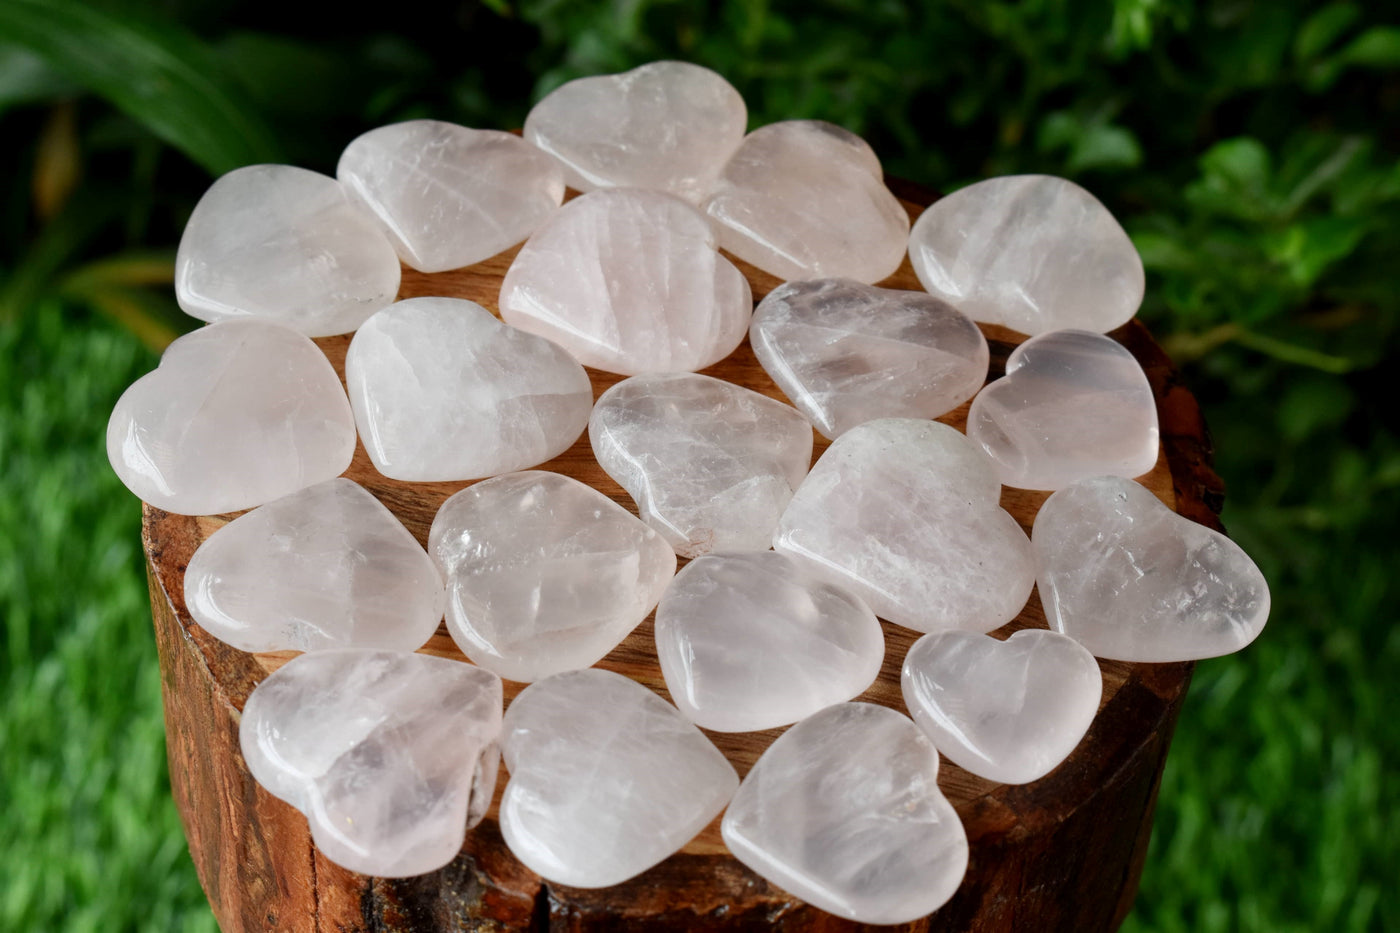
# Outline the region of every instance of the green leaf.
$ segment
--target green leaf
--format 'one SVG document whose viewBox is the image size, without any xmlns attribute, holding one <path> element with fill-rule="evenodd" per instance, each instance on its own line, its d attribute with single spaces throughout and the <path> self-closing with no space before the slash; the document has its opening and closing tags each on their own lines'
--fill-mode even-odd
<svg viewBox="0 0 1400 933">
<path fill-rule="evenodd" d="M 1301 62 L 1308 61 L 1316 57 L 1334 43 L 1356 20 L 1361 12 L 1355 3 L 1340 2 L 1330 4 L 1319 10 L 1308 18 L 1297 32 L 1294 42 L 1294 58 Z"/>
<path fill-rule="evenodd" d="M 1367 232 L 1368 221 L 1363 219 L 1329 216 L 1309 218 L 1293 224 L 1267 239 L 1267 250 L 1270 258 L 1284 266 L 1293 282 L 1302 287 L 1311 286 L 1325 270 L 1354 251 Z"/>
<path fill-rule="evenodd" d="M 1237 137 L 1215 144 L 1200 159 L 1201 178 L 1189 185 L 1185 192 L 1187 200 L 1197 207 L 1213 213 L 1253 221 L 1275 216 L 1276 208 L 1270 188 L 1272 173 L 1272 160 L 1269 150 L 1253 137 Z"/>
<path fill-rule="evenodd" d="M 198 38 L 181 29 L 69 0 L 5 0 L 0 5 L 0 35 L 36 54 L 55 70 L 106 99 L 211 172 L 219 175 L 246 164 L 279 160 L 280 148 L 240 88 L 223 78 L 216 59 Z"/>
<path fill-rule="evenodd" d="M 1347 63 L 1371 68 L 1386 69 L 1400 67 L 1400 27 L 1378 26 L 1367 30 L 1346 46 L 1339 54 L 1338 58 Z"/>
<path fill-rule="evenodd" d="M 1076 142 L 1067 165 L 1068 170 L 1072 173 L 1093 169 L 1121 169 L 1134 167 L 1140 164 L 1142 159 L 1142 150 L 1134 134 L 1123 127 L 1104 124 L 1090 126 Z"/>
<path fill-rule="evenodd" d="M 1 42 L 0 47 L 0 113 L 13 106 L 38 102 L 53 102 L 75 96 L 82 90 L 79 86 L 57 72 L 42 59 L 28 50 L 7 42 Z"/>
<path fill-rule="evenodd" d="M 1352 391 L 1340 380 L 1317 375 L 1306 375 L 1297 379 L 1284 393 L 1277 406 L 1276 415 L 1279 430 L 1283 437 L 1292 442 L 1299 442 L 1325 429 L 1339 427 L 1351 411 L 1355 400 Z"/>
</svg>

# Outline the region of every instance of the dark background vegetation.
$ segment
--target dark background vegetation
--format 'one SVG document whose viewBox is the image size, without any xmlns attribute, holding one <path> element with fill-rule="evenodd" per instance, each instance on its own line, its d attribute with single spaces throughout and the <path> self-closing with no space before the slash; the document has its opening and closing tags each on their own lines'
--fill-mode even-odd
<svg viewBox="0 0 1400 933">
<path fill-rule="evenodd" d="M 1397 519 L 1400 515 L 1400 449 L 1391 385 L 1400 291 L 1400 11 L 1377 4 L 1288 0 L 1034 0 L 1030 2 L 841 0 L 509 0 L 381 7 L 375 12 L 258 2 L 2 0 L 0 13 L 0 303 L 0 697 L 0 930 L 212 930 L 167 792 L 158 680 L 138 543 L 139 509 L 107 468 L 101 437 L 114 399 L 189 322 L 175 310 L 170 283 L 174 244 L 194 203 L 215 175 L 251 161 L 287 161 L 331 173 L 340 149 L 363 129 L 423 115 L 481 127 L 519 127 L 531 103 L 566 79 L 672 56 L 702 63 L 724 73 L 748 99 L 752 126 L 788 117 L 822 117 L 867 136 L 890 172 L 946 191 L 988 175 L 1032 171 L 1068 175 L 1094 191 L 1125 223 L 1147 263 L 1149 288 L 1142 314 L 1177 361 L 1205 407 L 1229 491 L 1224 521 L 1269 576 L 1275 600 L 1271 624 L 1247 652 L 1200 664 L 1168 765 L 1141 894 L 1128 928 L 1137 931 L 1314 931 L 1399 929 L 1400 797 L 1397 793 Z"/>
</svg>

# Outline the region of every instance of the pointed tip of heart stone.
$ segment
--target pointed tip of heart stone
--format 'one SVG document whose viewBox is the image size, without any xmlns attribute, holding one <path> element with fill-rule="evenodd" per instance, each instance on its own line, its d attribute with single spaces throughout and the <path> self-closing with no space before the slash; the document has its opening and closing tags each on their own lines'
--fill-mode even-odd
<svg viewBox="0 0 1400 933">
<path fill-rule="evenodd" d="M 888 924 L 913 922 L 942 906 L 956 892 L 968 867 L 969 847 L 964 827 L 937 785 L 938 752 L 913 721 L 891 709 L 864 703 L 843 703 L 828 707 L 798 723 L 777 739 L 750 770 L 730 804 L 720 829 L 733 856 L 769 881 L 821 909 L 861 923 Z"/>
<path fill-rule="evenodd" d="M 738 785 L 738 775 L 722 753 L 672 706 L 636 681 L 613 672 L 591 669 L 556 675 L 527 687 L 512 703 L 505 720 L 502 745 L 510 777 L 500 808 L 502 833 L 514 856 L 550 882 L 593 889 L 618 884 L 661 862 L 688 842 L 723 809 Z"/>
<path fill-rule="evenodd" d="M 1195 660 L 1233 653 L 1255 640 L 1266 623 L 1270 606 L 1269 586 L 1259 569 L 1241 548 L 1225 536 L 1175 513 L 1145 488 L 1130 480 L 1111 476 L 1085 480 L 1052 494 L 1037 513 L 1032 535 L 1039 566 L 1038 586 L 1050 626 L 1080 642 L 1097 657 L 1134 662 L 1170 662 Z"/>
<path fill-rule="evenodd" d="M 909 256 L 920 281 L 930 293 L 948 300 L 975 320 L 1002 325 L 1030 336 L 1068 327 L 1104 333 L 1130 320 L 1141 303 L 1145 287 L 1144 268 L 1134 245 L 1112 214 L 1089 192 L 1067 179 L 1043 175 L 1016 175 L 976 182 L 934 202 L 920 216 L 909 235 Z"/>
<path fill-rule="evenodd" d="M 159 509 L 186 515 L 216 514 L 251 508 L 337 476 L 351 464 L 356 438 L 353 416 L 338 377 L 325 356 L 310 339 L 289 328 L 264 320 L 245 319 L 211 324 L 178 338 L 167 348 L 155 370 L 141 377 L 122 394 L 109 419 L 106 438 L 108 460 L 129 491 Z"/>
<path fill-rule="evenodd" d="M 423 548 L 390 511 L 358 483 L 339 477 L 274 501 L 242 515 L 210 536 L 195 552 L 184 575 L 185 601 L 195 621 L 222 641 L 244 651 L 317 650 L 340 647 L 412 651 L 423 645 L 436 629 L 445 608 L 441 576 Z"/>
<path fill-rule="evenodd" d="M 400 284 L 400 264 L 394 249 L 370 215 L 350 199 L 336 179 L 289 165 L 255 165 L 237 169 L 219 178 L 198 202 L 183 232 L 176 257 L 175 286 L 177 301 L 185 312 L 206 322 L 253 317 L 275 321 L 312 337 L 352 332 L 373 313 L 393 301 Z"/>
<path fill-rule="evenodd" d="M 406 877 L 430 872 L 450 862 L 461 849 L 467 829 L 483 817 L 495 786 L 503 701 L 501 681 L 492 673 L 458 661 L 412 653 L 339 649 L 300 655 L 269 676 L 251 694 L 242 713 L 239 742 L 250 772 L 266 790 L 306 814 L 316 845 L 328 859 L 349 870 L 380 877 Z"/>
<path fill-rule="evenodd" d="M 993 781 L 1018 785 L 1037 780 L 1058 766 L 1080 742 L 1096 715 L 1102 691 L 1102 674 L 1092 654 L 1072 638 L 1050 631 L 1026 628 L 1003 641 L 984 635 L 953 631 L 925 635 L 910 648 L 902 667 L 902 694 L 915 721 L 945 756 L 966 770 Z"/>
</svg>

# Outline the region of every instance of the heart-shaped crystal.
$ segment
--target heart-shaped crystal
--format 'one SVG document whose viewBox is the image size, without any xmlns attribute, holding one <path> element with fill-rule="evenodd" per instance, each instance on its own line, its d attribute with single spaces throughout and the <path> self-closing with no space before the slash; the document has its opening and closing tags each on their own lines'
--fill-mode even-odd
<svg viewBox="0 0 1400 933">
<path fill-rule="evenodd" d="M 722 837 L 733 855 L 764 878 L 823 910 L 861 923 L 888 924 L 909 922 L 929 914 L 948 900 L 960 885 L 970 856 L 967 838 L 957 815 L 937 786 L 938 757 L 935 748 L 911 720 L 890 709 L 860 702 L 833 705 L 800 722 L 777 739 L 754 765 L 735 794 L 722 822 Z"/>
<path fill-rule="evenodd" d="M 840 278 L 786 283 L 768 294 L 756 309 L 749 332 L 756 357 L 774 381 L 825 437 L 834 438 L 858 424 L 884 417 L 936 418 L 972 397 L 985 382 L 989 358 L 988 344 L 975 323 L 948 304 L 921 292 L 879 288 Z"/>
<path fill-rule="evenodd" d="M 514 700 L 505 719 L 502 747 L 510 778 L 500 805 L 501 832 L 516 858 L 550 881 L 587 889 L 619 884 L 660 862 L 688 842 L 718 814 L 733 794 L 739 780 L 732 766 L 710 741 L 665 701 L 640 684 L 614 672 L 595 669 L 560 674 L 528 687 Z"/>
<path fill-rule="evenodd" d="M 209 325 L 175 340 L 166 350 L 157 369 L 140 378 L 119 398 L 107 426 L 107 451 L 112 466 L 127 488 L 150 505 L 180 514 L 210 514 L 250 508 L 335 477 L 350 465 L 356 441 L 353 417 L 339 379 L 323 353 L 309 339 L 285 327 L 262 320 L 241 320 Z"/>
<path fill-rule="evenodd" d="M 403 263 L 424 272 L 439 272 L 480 262 L 524 240 L 561 204 L 565 190 L 562 170 L 556 162 L 514 134 L 493 130 L 476 130 L 436 120 L 414 120 L 381 127 L 361 135 L 348 146 L 339 160 L 337 176 L 346 189 L 375 213 Z"/>
<path fill-rule="evenodd" d="M 362 440 L 375 466 L 383 475 L 412 482 L 474 479 L 527 468 L 553 458 L 571 446 L 585 428 L 592 405 L 592 386 L 581 365 L 555 343 L 507 326 L 475 302 L 458 299 L 429 297 L 400 301 L 376 315 L 356 333 L 346 356 L 346 379 Z"/>
<path fill-rule="evenodd" d="M 816 578 L 793 558 L 770 550 L 703 555 L 678 573 L 657 607 L 655 633 L 658 658 L 671 696 L 683 714 L 702 727 L 721 732 L 756 731 L 791 724 L 829 705 L 855 698 L 875 680 L 884 656 L 884 637 L 874 613 L 853 593 Z"/>
<path fill-rule="evenodd" d="M 206 322 L 247 317 L 269 318 L 312 337 L 352 332 L 368 317 L 393 301 L 400 282 L 400 265 L 393 248 L 371 216 L 351 201 L 337 180 L 291 165 L 256 165 L 237 169 L 219 178 L 198 202 L 180 241 L 175 270 L 176 297 L 183 311 Z"/>
<path fill-rule="evenodd" d="M 454 640 L 472 661 L 514 681 L 532 681 L 563 671 L 587 667 L 601 659 L 648 615 L 675 573 L 676 555 L 659 534 L 601 493 L 567 475 L 534 471 L 503 475 L 474 485 L 449 498 L 439 511 L 430 530 L 429 551 L 447 580 L 447 621 Z"/>
<path fill-rule="evenodd" d="M 248 652 L 354 647 L 411 651 L 423 645 L 436 629 L 445 609 L 442 578 L 423 548 L 389 510 L 361 486 L 346 478 L 335 478 L 266 504 L 236 519 L 207 539 L 192 556 L 184 577 L 185 600 L 192 616 L 203 628 L 230 645 Z"/>
<path fill-rule="evenodd" d="M 1023 342 L 1007 357 L 1006 376 L 987 385 L 974 399 L 968 415 L 967 436 L 996 462 L 1004 485 L 1028 489 L 1054 490 L 1097 475 L 1139 476 L 1152 470 L 1158 457 L 1159 427 L 1153 391 L 1140 365 L 1128 350 L 1106 336 L 1086 331 L 1070 330 L 1050 332 Z"/>
<path fill-rule="evenodd" d="M 1138 483 L 1118 477 L 1102 477 L 1083 481 L 1052 494 L 1042 506 L 1034 523 L 1033 540 L 1039 564 L 1039 591 L 1050 626 L 1080 642 L 1097 657 L 1127 661 L 1164 662 L 1193 660 L 1231 653 L 1249 644 L 1265 626 L 1270 606 L 1269 588 L 1259 569 L 1237 544 L 1219 533 L 1179 516 Z"/>
<path fill-rule="evenodd" d="M 1102 691 L 1102 677 L 1096 660 L 1082 645 L 1063 635 L 1039 629 L 1020 630 L 1004 641 L 975 633 L 948 631 L 923 636 L 909 649 L 902 670 L 903 697 L 914 719 L 941 752 L 968 771 L 994 781 L 1016 784 L 1037 780 L 1058 766 L 1083 738 L 1096 713 Z"/>
<path fill-rule="evenodd" d="M 918 278 L 929 292 L 948 301 L 977 321 L 1000 324 L 1030 336 L 1069 327 L 1104 333 L 1130 320 L 1141 303 L 1145 285 L 1143 264 L 1129 237 L 1111 214 L 1092 194 L 1067 179 L 1041 175 L 1023 175 L 989 179 L 969 185 L 931 204 L 918 219 L 909 235 L 909 255 Z"/>
<path fill-rule="evenodd" d="M 712 229 L 702 213 L 682 200 L 659 192 L 624 189 L 596 191 L 569 202 L 529 238 L 509 269 L 500 289 L 500 313 L 509 324 L 558 342 L 585 365 L 622 374 L 693 371 L 711 365 L 731 353 L 743 339 L 753 310 L 749 283 L 729 261 L 718 254 Z"/>
<path fill-rule="evenodd" d="M 999 507 L 1000 488 L 992 462 L 957 430 L 941 423 L 908 419 L 883 419 L 859 425 L 839 437 L 818 461 L 785 510 L 774 538 L 774 547 L 806 564 L 816 574 L 853 590 L 882 618 L 917 631 L 955 628 L 987 633 L 1015 617 L 1025 604 L 1036 575 L 1030 542 L 1013 517 Z"/>
<path fill-rule="evenodd" d="M 619 186 L 662 190 L 696 203 L 708 193 L 715 178 L 743 138 L 748 114 L 742 97 L 722 76 L 704 67 L 678 61 L 657 61 L 620 74 L 583 78 L 566 83 L 542 99 L 528 114 L 524 127 L 524 138 L 555 157 L 563 164 L 569 185 L 580 191 Z"/>
<path fill-rule="evenodd" d="M 634 497 L 644 520 L 658 530 L 682 557 L 693 557 L 719 549 L 767 549 L 778 518 L 810 466 L 813 441 L 810 425 L 791 407 L 736 385 L 698 374 L 657 374 L 632 377 L 616 384 L 600 397 L 589 420 L 590 440 L 599 465 Z"/>
<path fill-rule="evenodd" d="M 731 253 L 784 280 L 837 277 L 870 283 L 889 277 L 901 264 L 910 229 L 907 212 L 884 184 L 879 158 L 863 139 L 835 125 L 821 121 L 797 120 L 769 124 L 748 135 L 724 168 L 704 208 L 719 225 L 720 244 Z"/>
<path fill-rule="evenodd" d="M 252 692 L 241 715 L 240 740 L 249 771 L 266 790 L 306 814 L 315 844 L 327 858 L 349 870 L 384 878 L 426 874 L 447 864 L 460 852 L 467 830 L 483 818 L 493 796 L 498 762 L 503 687 L 495 674 L 457 661 L 413 653 L 338 649 L 301 655 L 277 670 Z"/>
</svg>

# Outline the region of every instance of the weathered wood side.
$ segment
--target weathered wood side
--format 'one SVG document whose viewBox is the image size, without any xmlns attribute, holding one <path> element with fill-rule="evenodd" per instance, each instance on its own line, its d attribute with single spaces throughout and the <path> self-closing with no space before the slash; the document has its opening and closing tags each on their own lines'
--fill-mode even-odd
<svg viewBox="0 0 1400 933">
<path fill-rule="evenodd" d="M 675 856 L 629 882 L 592 892 L 544 883 L 510 856 L 501 839 L 494 808 L 450 866 L 419 878 L 392 881 L 356 875 L 327 862 L 312 846 L 304 817 L 257 786 L 246 770 L 236 739 L 240 712 L 253 687 L 292 654 L 247 655 L 216 641 L 191 621 L 183 601 L 183 572 L 196 546 L 233 516 L 179 517 L 146 506 L 144 531 L 155 625 L 161 657 L 172 785 L 201 881 L 225 933 L 261 930 L 349 931 L 758 929 L 844 931 L 864 928 L 811 908 L 764 881 L 726 854 L 715 822 Z M 967 876 L 955 898 L 931 917 L 901 930 L 1102 930 L 1114 927 L 1131 905 L 1149 833 L 1158 780 L 1192 666 L 1101 662 L 1106 687 L 1098 716 L 1084 742 L 1063 766 L 1039 782 L 1017 788 L 994 784 L 944 761 L 939 782 L 967 826 L 973 853 Z M 1222 487 L 1210 468 L 1210 445 L 1197 406 L 1145 328 L 1133 321 L 1112 334 L 1141 361 L 1157 396 L 1164 452 L 1142 483 L 1186 516 L 1216 526 Z M 377 495 L 422 542 L 441 502 L 468 483 L 401 484 L 377 474 L 360 445 L 347 475 Z M 430 294 L 470 298 L 492 310 L 512 251 L 468 269 L 428 276 L 406 270 L 400 297 Z M 655 657 L 650 618 L 599 665 L 622 672 L 667 696 Z M 881 675 L 862 699 L 902 709 L 898 670 L 917 633 L 886 624 L 887 656 Z M 576 476 L 636 511 L 632 501 L 595 463 L 586 437 L 544 468 Z M 733 356 L 706 372 L 781 399 L 746 342 Z M 782 729 L 756 733 L 710 735 L 743 775 Z M 1046 494 L 1007 489 L 1002 503 L 1027 529 Z M 994 379 L 1021 335 L 985 327 L 992 344 Z M 1005 631 L 1046 624 L 1035 596 Z M 778 283 L 770 276 L 739 262 L 758 299 Z M 348 336 L 317 341 L 341 374 Z M 462 658 L 442 626 L 423 651 Z M 913 217 L 930 198 L 907 185 L 896 185 Z M 907 261 L 885 286 L 916 289 L 918 284 Z M 590 370 L 596 396 L 621 377 Z M 963 428 L 967 405 L 939 419 Z M 523 685 L 507 683 L 508 703 Z"/>
</svg>

